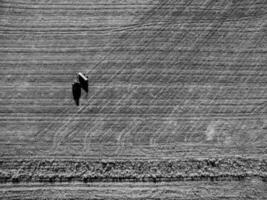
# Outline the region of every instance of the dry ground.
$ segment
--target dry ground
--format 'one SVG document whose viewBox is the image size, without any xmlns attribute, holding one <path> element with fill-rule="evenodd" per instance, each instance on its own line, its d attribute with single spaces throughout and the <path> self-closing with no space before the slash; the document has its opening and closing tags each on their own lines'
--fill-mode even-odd
<svg viewBox="0 0 267 200">
<path fill-rule="evenodd" d="M 221 0 L 99 0 L 38 0 L 0 0 L 0 182 L 0 194 L 5 198 L 35 198 L 41 192 L 46 198 L 103 198 L 107 197 L 118 198 L 213 198 L 217 199 L 238 198 L 265 199 L 267 191 L 266 179 L 267 132 L 267 0 L 231 0 L 227 1 Z M 89 77 L 89 95 L 83 94 L 80 107 L 76 107 L 71 95 L 71 84 L 77 72 L 85 72 Z M 128 184 L 115 183 L 124 181 Z"/>
</svg>

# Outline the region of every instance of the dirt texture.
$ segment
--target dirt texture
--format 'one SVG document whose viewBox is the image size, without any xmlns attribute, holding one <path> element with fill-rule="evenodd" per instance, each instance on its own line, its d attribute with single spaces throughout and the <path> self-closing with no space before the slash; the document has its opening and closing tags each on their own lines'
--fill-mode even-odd
<svg viewBox="0 0 267 200">
<path fill-rule="evenodd" d="M 0 0 L 0 186 L 0 198 L 5 199 L 214 199 L 267 199 L 266 171 L 267 151 L 267 0 L 96 0 Z M 76 106 L 72 96 L 71 85 L 78 71 L 88 76 L 90 92 L 81 94 L 80 106 Z"/>
</svg>

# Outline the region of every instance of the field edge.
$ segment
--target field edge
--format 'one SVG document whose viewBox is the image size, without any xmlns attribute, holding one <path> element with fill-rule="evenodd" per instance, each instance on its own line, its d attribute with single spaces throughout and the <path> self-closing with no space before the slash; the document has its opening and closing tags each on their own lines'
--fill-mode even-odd
<svg viewBox="0 0 267 200">
<path fill-rule="evenodd" d="M 85 183 L 92 182 L 163 182 L 186 181 L 240 181 L 249 178 L 260 178 L 263 182 L 267 182 L 267 160 L 263 159 L 236 157 L 224 158 L 187 159 L 173 160 L 98 160 L 82 159 L 78 160 L 72 159 L 12 159 L 0 159 L 0 184 L 11 183 L 53 183 L 76 182 L 81 182 Z"/>
</svg>

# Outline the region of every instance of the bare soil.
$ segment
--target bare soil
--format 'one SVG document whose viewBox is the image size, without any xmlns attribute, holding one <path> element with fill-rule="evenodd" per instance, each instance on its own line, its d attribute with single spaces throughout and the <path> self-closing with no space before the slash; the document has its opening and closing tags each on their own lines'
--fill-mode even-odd
<svg viewBox="0 0 267 200">
<path fill-rule="evenodd" d="M 23 0 L 0 0 L 0 182 L 0 196 L 4 199 L 99 199 L 103 198 L 120 199 L 138 198 L 187 199 L 266 199 L 267 111 L 267 58 L 266 54 L 267 4 L 265 0 L 250 1 L 196 0 L 181 1 L 171 0 L 110 0 L 106 1 L 68 0 L 41 0 L 37 1 Z M 71 86 L 77 72 L 85 73 L 89 79 L 89 94 L 82 93 L 81 106 L 77 107 L 72 97 Z"/>
</svg>

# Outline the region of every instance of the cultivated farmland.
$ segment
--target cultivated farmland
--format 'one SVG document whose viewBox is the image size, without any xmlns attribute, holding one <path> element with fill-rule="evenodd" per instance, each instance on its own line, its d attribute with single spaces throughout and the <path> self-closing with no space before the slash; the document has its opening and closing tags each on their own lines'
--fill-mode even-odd
<svg viewBox="0 0 267 200">
<path fill-rule="evenodd" d="M 23 198 L 78 199 L 93 198 L 97 199 L 106 198 L 157 198 L 190 199 L 195 198 L 234 199 L 238 198 L 267 199 L 267 30 L 267 0 L 228 0 L 123 0 L 37 0 L 0 0 L 0 183 L 0 196 L 6 199 Z M 71 85 L 78 71 L 84 73 L 89 77 L 89 94 L 83 93 L 78 108 L 72 97 Z"/>
</svg>

